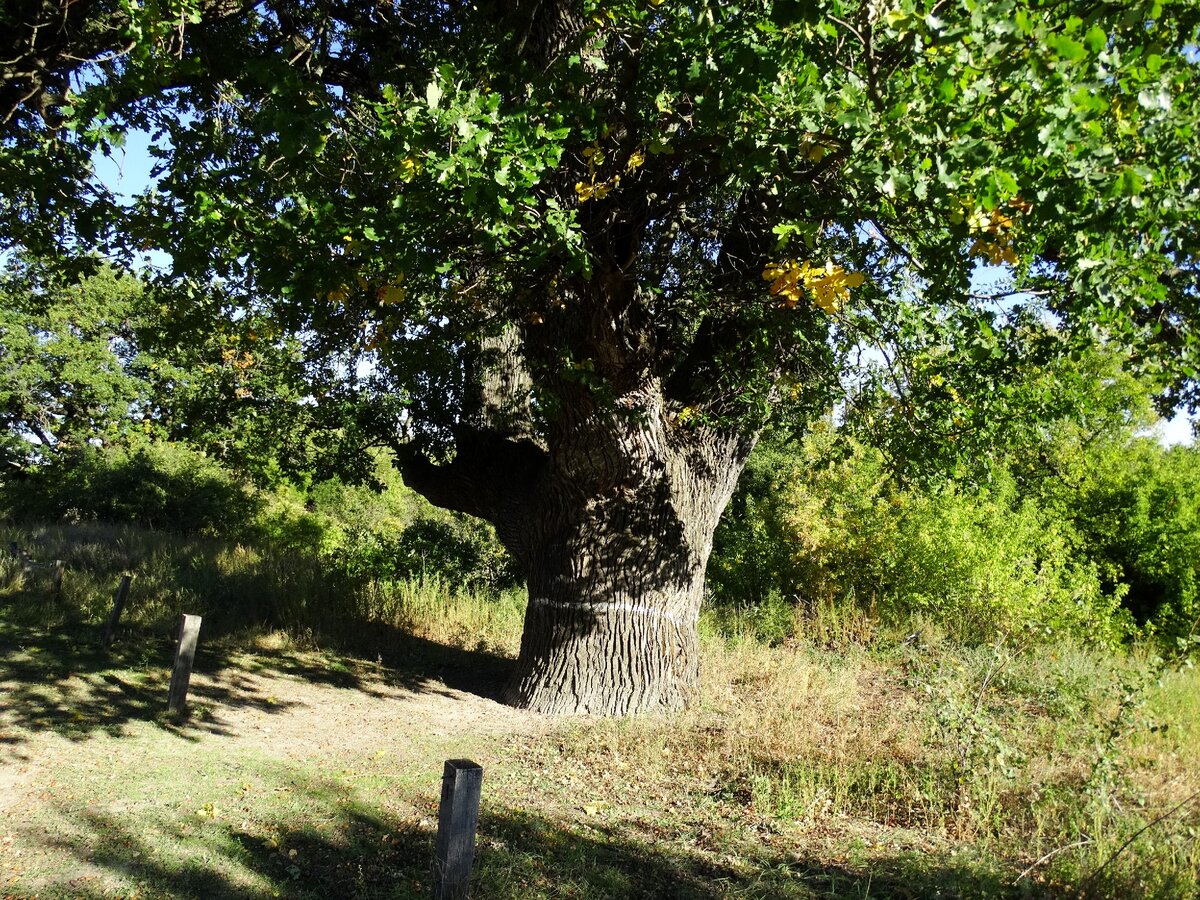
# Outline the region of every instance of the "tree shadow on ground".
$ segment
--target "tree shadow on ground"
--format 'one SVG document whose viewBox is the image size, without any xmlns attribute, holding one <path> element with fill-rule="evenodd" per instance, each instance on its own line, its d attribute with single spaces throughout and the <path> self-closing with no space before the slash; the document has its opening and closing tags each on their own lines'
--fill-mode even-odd
<svg viewBox="0 0 1200 900">
<path fill-rule="evenodd" d="M 49 727 L 76 739 L 100 732 L 116 734 L 130 721 L 152 720 L 187 735 L 221 728 L 198 717 L 177 721 L 163 719 L 179 612 L 204 616 L 194 671 L 212 676 L 214 687 L 194 683 L 190 696 L 211 706 L 254 706 L 274 714 L 289 709 L 288 703 L 271 703 L 254 676 L 285 675 L 332 687 L 375 694 L 384 686 L 423 693 L 461 691 L 497 700 L 512 668 L 511 661 L 491 653 L 437 643 L 374 621 L 358 601 L 362 584 L 332 571 L 315 554 L 255 554 L 221 541 L 114 527 L 47 529 L 37 540 L 22 538 L 43 562 L 62 558 L 67 579 L 59 593 L 53 588 L 53 567 L 0 558 L 0 662 L 0 752 L 21 742 L 20 732 Z M 138 572 L 114 646 L 107 650 L 100 640 L 111 601 L 104 592 L 117 584 L 121 572 Z M 336 652 L 257 643 L 246 636 L 277 628 L 305 636 L 298 647 L 335 646 Z"/>
<path fill-rule="evenodd" d="M 52 628 L 15 625 L 0 618 L 0 761 L 7 755 L 21 758 L 20 748 L 29 733 L 48 728 L 75 741 L 97 734 L 121 735 L 132 721 L 151 721 L 186 738 L 226 732 L 218 720 L 199 715 L 167 716 L 166 704 L 176 642 L 170 634 L 126 631 L 111 647 L 104 647 L 99 628 L 75 622 Z M 487 653 L 442 645 L 380 624 L 358 649 L 370 656 L 365 659 L 316 651 L 244 649 L 235 638 L 206 641 L 203 631 L 192 671 L 210 676 L 203 684 L 193 679 L 188 702 L 192 708 L 251 707 L 273 715 L 289 710 L 296 704 L 274 698 L 258 676 L 289 676 L 336 688 L 380 696 L 385 688 L 400 688 L 415 693 L 462 691 L 497 700 L 512 662 Z"/>
<path fill-rule="evenodd" d="M 77 897 L 99 897 L 136 891 L 139 896 L 185 898 L 426 898 L 431 895 L 436 814 L 431 799 L 418 800 L 411 815 L 390 815 L 338 799 L 338 785 L 308 782 L 308 799 L 315 807 L 307 821 L 320 821 L 319 829 L 278 821 L 136 824 L 97 810 L 81 812 L 48 844 L 71 870 L 18 886 L 53 894 L 64 890 Z M 884 857 L 853 864 L 781 852 L 764 845 L 718 855 L 674 842 L 648 840 L 625 823 L 595 826 L 563 822 L 485 801 L 480 823 L 472 897 L 493 900 L 546 897 L 616 900 L 620 898 L 662 898 L 666 900 L 715 900 L 719 898 L 969 898 L 1066 897 L 1068 892 L 1027 881 L 1014 888 L 1011 873 L 998 873 L 945 857 L 915 855 Z"/>
</svg>

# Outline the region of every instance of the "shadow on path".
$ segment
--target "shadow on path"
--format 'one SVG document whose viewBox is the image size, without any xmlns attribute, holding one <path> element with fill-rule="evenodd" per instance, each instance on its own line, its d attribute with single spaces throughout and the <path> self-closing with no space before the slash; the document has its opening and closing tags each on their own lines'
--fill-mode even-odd
<svg viewBox="0 0 1200 900">
<path fill-rule="evenodd" d="M 185 737 L 206 733 L 223 733 L 223 726 L 200 715 L 175 720 L 165 715 L 175 639 L 168 635 L 127 635 L 110 649 L 102 647 L 99 628 L 67 624 L 51 629 L 0 622 L 0 761 L 6 755 L 21 756 L 20 747 L 29 732 L 50 728 L 71 739 L 84 739 L 95 733 L 122 734 L 127 722 L 152 721 Z M 494 655 L 442 645 L 386 626 L 375 626 L 368 642 L 357 648 L 367 659 L 322 652 L 242 650 L 234 638 L 206 643 L 203 632 L 192 671 L 210 676 L 205 685 L 193 681 L 188 704 L 215 707 L 252 707 L 275 715 L 296 705 L 271 697 L 258 676 L 290 676 L 317 684 L 379 696 L 382 688 L 401 688 L 416 693 L 461 691 L 497 700 L 512 663 Z"/>
</svg>

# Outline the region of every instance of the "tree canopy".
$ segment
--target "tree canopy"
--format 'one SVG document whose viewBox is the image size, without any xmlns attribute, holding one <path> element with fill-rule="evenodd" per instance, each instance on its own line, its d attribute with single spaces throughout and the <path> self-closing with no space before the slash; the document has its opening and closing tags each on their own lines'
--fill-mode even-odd
<svg viewBox="0 0 1200 900">
<path fill-rule="evenodd" d="M 549 379 L 619 383 L 648 370 L 664 378 L 679 412 L 756 417 L 782 374 L 807 389 L 836 375 L 832 350 L 934 335 L 927 345 L 960 349 L 982 368 L 1003 355 L 1022 307 L 1048 308 L 1062 331 L 1090 339 L 1096 332 L 1144 348 L 1141 363 L 1162 370 L 1170 400 L 1192 401 L 1195 244 L 1196 11 L 1192 3 L 1096 4 L 1080 9 L 1008 0 L 962 5 L 803 3 L 731 5 L 636 3 L 387 6 L 328 3 L 180 4 L 156 11 L 98 4 L 86 34 L 108 34 L 108 44 L 62 51 L 79 82 L 68 103 L 39 128 L 28 114 L 10 119 L 6 187 L 6 230 L 15 240 L 41 238 L 18 225 L 47 227 L 40 164 L 113 143 L 127 126 L 152 131 L 163 174 L 155 192 L 118 216 L 89 189 L 59 190 L 56 230 L 69 226 L 87 241 L 170 248 L 178 272 L 223 279 L 281 303 L 277 313 L 331 352 L 376 356 L 413 402 L 436 395 L 412 424 L 462 414 L 462 346 L 515 322 L 544 376 L 533 383 L 550 403 Z M 572 282 L 608 284 L 606 309 L 620 338 L 582 335 Z M 1005 265 L 1012 288 L 1031 291 L 1005 304 L 971 286 L 980 261 Z"/>
</svg>

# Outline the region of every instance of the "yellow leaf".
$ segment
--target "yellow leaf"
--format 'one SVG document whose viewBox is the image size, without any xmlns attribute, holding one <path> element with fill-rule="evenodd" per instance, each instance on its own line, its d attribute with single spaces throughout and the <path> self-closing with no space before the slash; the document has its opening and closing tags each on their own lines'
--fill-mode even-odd
<svg viewBox="0 0 1200 900">
<path fill-rule="evenodd" d="M 403 302 L 406 296 L 405 289 L 395 284 L 389 284 L 382 288 L 377 293 L 378 300 L 382 304 L 394 304 Z"/>
<path fill-rule="evenodd" d="M 631 154 L 626 165 L 626 170 L 631 172 L 642 166 L 645 161 L 645 151 L 641 149 L 637 149 Z"/>
<path fill-rule="evenodd" d="M 1004 262 L 1015 266 L 1019 260 L 1011 243 L 1011 238 L 1005 236 L 993 241 L 986 240 L 982 238 L 977 239 L 973 242 L 968 251 L 969 255 L 985 257 L 992 265 L 999 265 Z"/>
<path fill-rule="evenodd" d="M 783 265 L 776 263 L 768 263 L 763 271 L 762 276 L 765 281 L 772 282 L 776 280 L 782 276 L 786 270 Z"/>
<path fill-rule="evenodd" d="M 411 156 L 399 160 L 396 169 L 396 175 L 403 181 L 407 183 L 412 181 L 420 169 L 420 162 L 415 158 Z"/>
</svg>

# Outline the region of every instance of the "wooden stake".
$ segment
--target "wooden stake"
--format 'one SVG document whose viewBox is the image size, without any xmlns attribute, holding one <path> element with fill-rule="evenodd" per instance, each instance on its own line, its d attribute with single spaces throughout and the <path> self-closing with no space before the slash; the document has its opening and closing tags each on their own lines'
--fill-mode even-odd
<svg viewBox="0 0 1200 900">
<path fill-rule="evenodd" d="M 114 598 L 114 605 L 106 626 L 104 637 L 104 644 L 107 648 L 112 644 L 129 591 L 132 575 L 123 574 Z"/>
<path fill-rule="evenodd" d="M 436 848 L 433 897 L 437 900 L 460 900 L 469 896 L 469 881 L 474 854 L 483 772 L 482 767 L 468 760 L 449 760 L 445 762 L 440 805 Z"/>
<path fill-rule="evenodd" d="M 185 708 L 187 694 L 202 617 L 185 614 L 181 616 L 174 666 L 169 691 L 168 710 L 173 714 L 181 714 Z"/>
<path fill-rule="evenodd" d="M 64 574 L 65 564 L 63 560 L 59 559 L 54 561 L 54 565 L 51 587 L 51 602 L 58 602 L 61 598 L 63 574 Z"/>
</svg>

